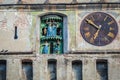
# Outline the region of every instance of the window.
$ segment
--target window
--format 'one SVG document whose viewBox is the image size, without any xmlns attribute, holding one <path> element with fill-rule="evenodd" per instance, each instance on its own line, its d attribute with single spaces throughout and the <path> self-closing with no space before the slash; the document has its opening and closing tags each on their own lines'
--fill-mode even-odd
<svg viewBox="0 0 120 80">
<path fill-rule="evenodd" d="M 15 26 L 14 38 L 15 39 L 19 38 L 18 37 L 17 32 L 17 26 Z"/>
<path fill-rule="evenodd" d="M 72 64 L 72 71 L 73 79 L 71 80 L 82 80 L 82 62 L 80 61 L 73 61 Z"/>
<path fill-rule="evenodd" d="M 40 52 L 43 54 L 59 54 L 63 53 L 63 17 L 59 15 L 50 14 L 48 15 L 42 16 L 41 18 L 40 33 Z"/>
<path fill-rule="evenodd" d="M 33 80 L 33 72 L 32 61 L 27 60 L 29 61 L 25 60 L 27 61 L 22 61 L 22 80 Z"/>
<path fill-rule="evenodd" d="M 56 70 L 57 72 L 56 66 L 56 62 L 58 61 L 54 60 L 48 60 L 48 72 L 49 80 L 57 80 L 57 73 Z"/>
<path fill-rule="evenodd" d="M 106 60 L 99 60 L 96 62 L 97 74 L 97 79 L 100 80 L 108 80 L 108 65 Z"/>
<path fill-rule="evenodd" d="M 4 60 L 0 60 L 0 80 L 6 80 L 6 61 Z"/>
</svg>

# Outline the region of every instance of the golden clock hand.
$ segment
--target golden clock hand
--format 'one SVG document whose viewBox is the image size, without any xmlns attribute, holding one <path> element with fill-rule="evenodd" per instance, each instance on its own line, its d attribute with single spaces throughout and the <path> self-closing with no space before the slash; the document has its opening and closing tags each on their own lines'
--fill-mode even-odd
<svg viewBox="0 0 120 80">
<path fill-rule="evenodd" d="M 94 35 L 94 39 L 96 39 L 100 30 L 99 28 L 96 33 Z"/>
<path fill-rule="evenodd" d="M 92 20 L 86 19 L 87 22 L 92 25 L 98 29 L 99 29 L 99 25 L 98 27 Z"/>
<path fill-rule="evenodd" d="M 96 39 L 101 28 L 101 25 L 99 25 L 99 29 L 97 31 L 94 35 L 94 39 Z"/>
</svg>

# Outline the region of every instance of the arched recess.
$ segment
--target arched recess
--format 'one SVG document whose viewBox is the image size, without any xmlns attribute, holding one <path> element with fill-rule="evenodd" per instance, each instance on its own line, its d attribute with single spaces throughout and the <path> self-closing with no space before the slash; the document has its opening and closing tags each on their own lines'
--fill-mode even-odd
<svg viewBox="0 0 120 80">
<path fill-rule="evenodd" d="M 82 61 L 78 60 L 74 60 L 73 62 L 72 60 L 72 80 L 82 80 Z"/>
<path fill-rule="evenodd" d="M 54 12 L 50 12 L 48 13 L 44 13 L 46 14 L 39 15 L 40 19 L 40 26 L 39 30 L 41 31 L 39 31 L 40 35 L 40 46 L 39 50 L 40 48 L 40 53 L 50 54 L 55 54 L 53 53 L 61 54 L 66 53 L 68 50 L 68 26 L 67 28 L 68 24 L 67 21 L 68 23 L 67 16 L 65 14 Z M 51 21 L 57 25 L 54 26 L 57 26 L 56 33 L 57 34 L 52 34 L 54 35 L 50 34 L 49 36 L 48 31 L 48 26 L 50 25 L 48 25 Z M 50 41 L 51 39 L 51 44 L 50 42 L 48 48 L 49 50 L 45 53 L 45 51 L 43 51 L 43 46 L 49 42 L 47 41 Z M 60 49 L 59 46 L 55 46 L 61 44 L 63 45 L 60 45 Z M 53 41 L 57 42 L 56 43 L 52 42 Z M 45 25 L 46 22 L 47 25 Z M 52 38 L 51 35 L 53 36 Z M 44 37 L 47 36 L 46 38 Z M 46 32 L 47 30 L 47 34 Z M 54 48 L 51 48 L 52 47 Z"/>
</svg>

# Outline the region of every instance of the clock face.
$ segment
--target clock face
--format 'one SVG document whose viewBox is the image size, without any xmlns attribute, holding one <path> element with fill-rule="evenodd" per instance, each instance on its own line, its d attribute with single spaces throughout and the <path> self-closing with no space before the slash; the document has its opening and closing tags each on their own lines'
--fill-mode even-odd
<svg viewBox="0 0 120 80">
<path fill-rule="evenodd" d="M 106 13 L 100 12 L 95 12 L 93 13 L 92 13 L 86 16 L 81 23 L 80 27 L 80 31 L 82 36 L 84 39 L 84 40 L 93 45 L 98 46 L 103 46 L 108 44 L 112 42 L 115 38 L 118 32 L 118 26 L 114 18 L 110 15 Z"/>
</svg>

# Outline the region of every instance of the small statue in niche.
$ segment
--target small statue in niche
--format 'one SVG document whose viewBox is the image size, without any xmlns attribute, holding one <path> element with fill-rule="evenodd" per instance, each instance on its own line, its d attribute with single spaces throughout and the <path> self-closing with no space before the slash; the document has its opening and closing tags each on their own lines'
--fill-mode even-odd
<svg viewBox="0 0 120 80">
<path fill-rule="evenodd" d="M 57 27 L 58 27 L 58 24 L 55 22 L 54 21 L 50 21 L 50 23 L 48 24 L 48 27 L 47 27 L 47 37 L 52 37 L 57 35 Z M 48 22 L 47 23 L 48 23 Z"/>
<path fill-rule="evenodd" d="M 46 35 L 47 33 L 47 29 L 45 28 L 43 28 L 43 35 Z"/>
<path fill-rule="evenodd" d="M 51 37 L 52 35 L 53 30 L 52 27 L 52 23 L 49 23 L 49 24 L 47 28 L 47 37 Z"/>
<path fill-rule="evenodd" d="M 57 35 L 61 36 L 62 34 L 61 28 L 57 28 Z"/>
<path fill-rule="evenodd" d="M 54 53 L 59 53 L 60 49 L 60 41 L 58 40 L 56 44 L 54 46 Z"/>
<path fill-rule="evenodd" d="M 56 36 L 57 34 L 57 29 L 58 25 L 57 24 L 53 24 L 53 28 L 52 26 L 53 30 L 53 36 Z"/>
<path fill-rule="evenodd" d="M 42 52 L 42 53 L 47 54 L 48 54 L 49 50 L 49 46 L 47 41 L 44 42 L 46 43 L 42 46 L 44 46 Z"/>
<path fill-rule="evenodd" d="M 53 28 L 52 26 L 53 30 L 53 36 L 56 36 L 57 34 L 58 23 L 53 20 L 52 24 L 53 22 Z"/>
</svg>

